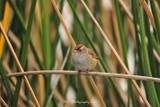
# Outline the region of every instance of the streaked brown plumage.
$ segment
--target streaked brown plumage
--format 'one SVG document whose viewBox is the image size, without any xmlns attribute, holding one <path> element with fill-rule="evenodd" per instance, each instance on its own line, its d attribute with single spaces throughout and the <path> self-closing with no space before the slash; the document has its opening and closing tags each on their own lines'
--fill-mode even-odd
<svg viewBox="0 0 160 107">
<path fill-rule="evenodd" d="M 90 71 L 94 69 L 96 67 L 97 63 L 97 58 L 98 58 L 96 54 L 90 49 L 86 47 L 82 44 L 80 44 L 76 46 L 72 55 L 72 64 L 74 65 L 75 69 L 75 70 L 84 71 Z"/>
</svg>

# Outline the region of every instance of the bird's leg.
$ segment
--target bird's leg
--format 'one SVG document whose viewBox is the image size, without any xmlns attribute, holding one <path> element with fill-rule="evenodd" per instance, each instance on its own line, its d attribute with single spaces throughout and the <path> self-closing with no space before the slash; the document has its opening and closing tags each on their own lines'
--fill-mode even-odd
<svg viewBox="0 0 160 107">
<path fill-rule="evenodd" d="M 86 72 L 86 75 L 89 75 L 89 70 L 84 71 Z"/>
<path fill-rule="evenodd" d="M 80 73 L 83 71 L 79 70 L 78 71 L 79 76 L 80 74 Z"/>
</svg>

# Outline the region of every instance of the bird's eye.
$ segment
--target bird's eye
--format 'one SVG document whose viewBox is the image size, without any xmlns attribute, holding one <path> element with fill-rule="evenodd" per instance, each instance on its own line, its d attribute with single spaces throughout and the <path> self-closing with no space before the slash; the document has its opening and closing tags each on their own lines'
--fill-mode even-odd
<svg viewBox="0 0 160 107">
<path fill-rule="evenodd" d="M 78 49 L 80 50 L 78 51 L 81 51 L 85 48 L 82 47 Z"/>
</svg>

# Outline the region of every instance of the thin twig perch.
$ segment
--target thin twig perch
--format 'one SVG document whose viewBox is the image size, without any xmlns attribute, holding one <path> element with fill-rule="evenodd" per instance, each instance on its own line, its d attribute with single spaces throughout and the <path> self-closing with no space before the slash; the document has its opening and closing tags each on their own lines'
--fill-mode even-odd
<svg viewBox="0 0 160 107">
<path fill-rule="evenodd" d="M 138 80 L 145 81 L 156 82 L 160 83 L 160 78 L 150 77 L 146 76 L 142 76 L 129 74 L 123 74 L 113 73 L 97 72 L 96 71 L 90 72 L 80 72 L 76 71 L 62 70 L 45 70 L 41 71 L 33 71 L 19 72 L 7 74 L 8 77 L 15 77 L 19 76 L 32 75 L 43 75 L 47 74 L 62 75 L 79 75 L 94 76 L 108 77 L 113 78 L 120 78 L 129 79 Z"/>
</svg>

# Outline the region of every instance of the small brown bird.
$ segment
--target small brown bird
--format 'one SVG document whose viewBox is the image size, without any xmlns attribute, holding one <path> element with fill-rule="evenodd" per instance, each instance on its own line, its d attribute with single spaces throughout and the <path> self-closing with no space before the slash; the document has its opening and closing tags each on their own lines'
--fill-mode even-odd
<svg viewBox="0 0 160 107">
<path fill-rule="evenodd" d="M 97 65 L 97 61 L 98 57 L 97 56 L 93 51 L 86 47 L 82 44 L 80 44 L 76 46 L 72 55 L 72 64 L 74 65 L 75 69 L 75 70 L 82 71 L 89 71 L 93 70 L 96 66 Z"/>
</svg>

